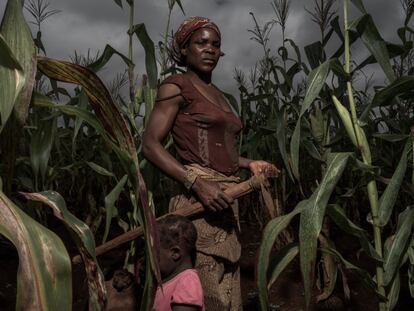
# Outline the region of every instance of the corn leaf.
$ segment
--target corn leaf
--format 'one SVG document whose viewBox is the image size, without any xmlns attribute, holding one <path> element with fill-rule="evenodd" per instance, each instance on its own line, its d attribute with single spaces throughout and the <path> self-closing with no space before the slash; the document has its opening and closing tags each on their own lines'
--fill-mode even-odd
<svg viewBox="0 0 414 311">
<path fill-rule="evenodd" d="M 88 68 L 96 72 L 102 69 L 108 62 L 114 54 L 115 54 L 121 57 L 121 58 L 127 66 L 131 66 L 130 65 L 134 66 L 133 62 L 127 57 L 123 54 L 119 52 L 111 46 L 107 44 L 104 49 L 104 50 L 101 55 L 96 61 L 89 65 L 88 64 Z"/>
<path fill-rule="evenodd" d="M 408 140 L 406 144 L 401 157 L 398 165 L 392 177 L 390 182 L 387 186 L 379 201 L 379 226 L 385 226 L 388 222 L 390 218 L 396 201 L 406 172 L 407 166 L 408 155 L 411 149 L 412 145 L 412 141 Z"/>
<path fill-rule="evenodd" d="M 393 281 L 390 289 L 387 296 L 387 309 L 389 310 L 393 310 L 398 302 L 400 291 L 401 286 L 401 282 L 400 273 L 398 272 Z"/>
<path fill-rule="evenodd" d="M 174 1 L 174 4 L 177 3 L 181 10 L 184 16 L 185 14 L 181 1 L 182 0 L 171 0 Z"/>
<path fill-rule="evenodd" d="M 75 121 L 72 140 L 72 152 L 74 153 L 76 149 L 76 139 L 78 134 L 82 127 L 83 123 L 83 119 L 78 117 L 77 117 Z M 78 106 L 85 109 L 88 105 L 88 98 L 84 90 L 81 90 L 81 91 L 78 96 Z"/>
<path fill-rule="evenodd" d="M 3 81 L 0 85 L 0 133 L 12 112 L 17 97 L 24 85 L 25 77 L 22 69 L 19 63 L 14 56 L 12 51 L 11 51 L 2 35 L 0 33 L 0 81 Z"/>
<path fill-rule="evenodd" d="M 392 83 L 375 94 L 374 98 L 371 105 L 372 107 L 379 106 L 390 105 L 395 97 L 402 94 L 410 92 L 414 89 L 414 76 L 404 76 L 399 78 L 392 82 Z"/>
<path fill-rule="evenodd" d="M 129 176 L 125 175 L 122 178 L 107 196 L 105 197 L 104 202 L 105 202 L 106 220 L 105 229 L 102 243 L 105 243 L 108 236 L 111 222 L 112 218 L 114 214 L 115 207 L 115 203 L 118 199 L 123 189 L 128 178 L 127 177 Z"/>
<path fill-rule="evenodd" d="M 123 9 L 122 0 L 114 0 L 114 1 L 121 9 L 122 7 Z"/>
<path fill-rule="evenodd" d="M 396 234 L 392 244 L 388 253 L 385 259 L 384 270 L 385 271 L 384 278 L 384 285 L 387 286 L 392 282 L 398 271 L 403 258 L 411 242 L 412 234 L 412 229 L 414 221 L 414 206 L 408 206 L 406 210 L 401 213 L 398 218 L 398 225 Z"/>
<path fill-rule="evenodd" d="M 156 89 L 158 76 L 155 52 L 155 47 L 153 42 L 149 36 L 143 23 L 132 26 L 131 32 L 136 34 L 136 35 L 144 49 L 145 53 L 145 62 L 146 70 L 148 77 L 148 82 L 151 89 Z"/>
<path fill-rule="evenodd" d="M 287 126 L 285 118 L 285 107 L 282 107 L 282 109 L 276 113 L 276 134 L 279 151 L 284 163 L 286 169 L 292 181 L 294 180 L 293 174 L 291 168 L 287 151 L 286 142 L 286 130 Z"/>
<path fill-rule="evenodd" d="M 85 265 L 85 270 L 87 277 L 89 292 L 89 310 L 101 310 L 104 308 L 106 301 L 106 291 L 103 274 L 96 259 L 95 252 L 95 244 L 93 235 L 88 226 L 77 218 L 67 209 L 65 201 L 60 194 L 54 191 L 47 191 L 39 193 L 21 193 L 26 199 L 41 202 L 52 209 L 54 215 L 63 222 L 68 229 L 80 253 Z"/>
<path fill-rule="evenodd" d="M 322 64 L 316 68 L 311 71 L 308 77 L 307 82 L 307 86 L 305 94 L 305 98 L 302 104 L 301 111 L 293 133 L 291 140 L 290 147 L 292 164 L 292 169 L 293 173 L 298 180 L 299 178 L 299 149 L 300 143 L 301 121 L 301 117 L 314 101 L 318 95 L 324 84 L 329 71 L 329 62 L 331 61 L 327 61 Z"/>
<path fill-rule="evenodd" d="M 65 247 L 60 239 L 52 232 L 37 222 L 26 214 L 5 196 L 3 192 L 0 192 L 0 234 L 2 234 L 14 244 L 19 254 L 19 266 L 17 278 L 17 301 L 16 310 L 72 310 L 72 285 L 71 264 L 70 259 Z"/>
<path fill-rule="evenodd" d="M 113 139 L 119 146 L 130 154 L 135 153 L 135 145 L 132 136 L 125 120 L 117 107 L 113 102 L 109 92 L 102 82 L 94 72 L 89 69 L 76 64 L 62 61 L 54 60 L 44 57 L 38 57 L 38 64 L 39 70 L 43 72 L 48 77 L 58 81 L 80 84 L 84 89 L 90 100 L 90 103 L 100 121 L 105 129 Z"/>
<path fill-rule="evenodd" d="M 268 270 L 268 289 L 269 291 L 271 286 L 272 286 L 279 276 L 289 264 L 296 256 L 299 252 L 299 247 L 297 243 L 293 243 L 284 247 L 276 254 L 271 258 Z"/>
<path fill-rule="evenodd" d="M 363 0 L 351 0 L 351 1 L 354 5 L 356 7 L 363 13 L 365 14 L 366 12 L 366 10 L 362 1 Z"/>
<path fill-rule="evenodd" d="M 86 164 L 92 169 L 99 174 L 104 176 L 111 177 L 115 177 L 115 175 L 111 172 L 109 171 L 105 168 L 93 162 L 86 161 Z"/>
<path fill-rule="evenodd" d="M 83 119 L 88 122 L 87 118 L 99 129 L 104 139 L 112 138 L 110 144 L 119 158 L 128 176 L 134 192 L 134 199 L 141 202 L 135 206 L 140 206 L 139 213 L 139 217 L 143 220 L 142 224 L 145 234 L 145 241 L 147 246 L 151 268 L 155 276 L 156 283 L 161 281 L 157 255 L 157 251 L 159 242 L 155 219 L 154 215 L 149 207 L 147 189 L 141 173 L 134 140 L 125 120 L 115 104 L 114 104 L 108 91 L 100 79 L 90 70 L 84 67 L 66 62 L 59 61 L 46 58 L 39 58 L 39 69 L 46 75 L 55 80 L 80 84 L 84 89 L 99 121 L 82 111 Z M 147 296 L 142 301 L 149 307 L 151 304 L 152 296 Z M 38 100 L 44 104 L 48 105 L 47 101 L 43 96 L 38 96 Z M 152 283 L 147 283 L 150 288 L 157 285 Z M 73 114 L 80 110 L 72 109 Z M 153 291 L 151 289 L 147 292 L 151 295 Z M 104 127 L 105 131 L 101 131 Z"/>
<path fill-rule="evenodd" d="M 351 140 L 357 149 L 359 149 L 367 161 L 370 166 L 371 163 L 371 154 L 368 142 L 365 133 L 359 124 L 353 124 L 349 111 L 345 108 L 335 96 L 332 96 L 333 101 L 336 109 L 348 135 Z M 362 140 L 357 142 L 357 137 L 356 132 L 358 133 L 358 137 Z"/>
<path fill-rule="evenodd" d="M 343 209 L 339 205 L 335 204 L 329 204 L 326 212 L 327 214 L 341 230 L 345 232 L 358 238 L 361 245 L 366 254 L 375 260 L 379 263 L 381 263 L 384 261 L 379 256 L 375 249 L 369 241 L 365 230 L 354 224 L 346 215 Z"/>
<path fill-rule="evenodd" d="M 389 54 L 385 42 L 379 33 L 377 28 L 369 14 L 365 14 L 351 25 L 356 29 L 360 36 L 363 42 L 367 48 L 374 57 L 383 70 L 386 76 L 390 82 L 394 81 L 396 77 L 391 65 L 390 60 Z"/>
<path fill-rule="evenodd" d="M 372 134 L 372 137 L 375 137 L 380 139 L 386 141 L 394 143 L 395 142 L 399 142 L 405 140 L 410 137 L 410 135 L 398 134 Z"/>
<path fill-rule="evenodd" d="M 373 290 L 376 290 L 376 285 L 367 271 L 360 268 L 354 265 L 345 259 L 337 250 L 330 248 L 320 248 L 321 252 L 329 254 L 335 257 L 339 262 L 345 266 L 345 268 L 353 271 L 357 273 L 365 285 L 369 288 Z M 380 298 L 380 293 L 379 295 L 377 291 L 376 293 Z M 386 297 L 382 297 L 383 299 Z"/>
<path fill-rule="evenodd" d="M 29 28 L 24 18 L 22 10 L 22 1 L 18 0 L 8 0 L 0 28 L 0 32 L 9 49 L 13 53 L 13 57 L 18 63 L 22 70 L 24 77 L 19 73 L 15 72 L 15 84 L 13 89 L 17 91 L 17 87 L 20 83 L 24 83 L 22 87 L 18 93 L 18 97 L 14 103 L 14 113 L 19 126 L 21 127 L 25 123 L 28 113 L 28 109 L 35 79 L 36 69 L 36 54 L 34 42 Z M 0 77 L 3 77 L 3 69 L 0 69 Z M 13 92 L 10 88 L 6 93 Z M 0 98 L 4 95 L 0 92 Z M 2 51 L 5 52 L 3 44 Z M 11 103 L 5 103 L 9 106 Z M 1 66 L 0 68 L 5 68 Z"/>
<path fill-rule="evenodd" d="M 274 243 L 281 232 L 288 226 L 291 221 L 295 216 L 303 211 L 307 206 L 307 200 L 303 200 L 295 207 L 293 211 L 288 214 L 281 216 L 275 218 L 268 223 L 265 228 L 263 232 L 262 241 L 259 250 L 259 256 L 257 264 L 257 283 L 259 294 L 260 306 L 261 310 L 269 310 L 269 304 L 268 293 L 267 289 L 268 279 L 268 271 L 270 264 L 271 251 L 272 251 Z M 272 282 L 276 281 L 276 278 L 273 278 Z"/>
<path fill-rule="evenodd" d="M 299 238 L 300 254 L 300 263 L 304 285 L 306 306 L 309 306 L 314 275 L 314 268 L 316 261 L 317 240 L 321 230 L 327 204 L 330 197 L 347 164 L 350 154 L 348 153 L 334 153 L 329 155 L 330 157 L 326 172 L 322 181 L 316 190 L 307 201 L 307 208 L 301 213 L 300 220 Z"/>
<path fill-rule="evenodd" d="M 36 185 L 38 184 L 39 177 L 41 177 L 43 182 L 45 181 L 47 168 L 54 139 L 57 127 L 56 118 L 53 118 L 49 120 L 39 120 L 40 124 L 37 129 L 33 134 L 32 138 L 30 142 L 30 160 L 33 172 L 35 177 Z"/>
</svg>

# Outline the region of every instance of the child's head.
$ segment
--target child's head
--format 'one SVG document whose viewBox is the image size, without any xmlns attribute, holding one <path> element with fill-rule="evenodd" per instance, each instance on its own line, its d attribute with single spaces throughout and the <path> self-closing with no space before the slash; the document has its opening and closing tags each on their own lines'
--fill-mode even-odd
<svg viewBox="0 0 414 311">
<path fill-rule="evenodd" d="M 177 215 L 169 215 L 158 221 L 159 234 L 160 238 L 160 266 L 162 277 L 164 278 L 168 276 L 176 270 L 182 265 L 188 265 L 190 262 L 192 267 L 194 263 L 196 246 L 197 234 L 196 229 L 192 222 L 183 216 Z"/>
</svg>

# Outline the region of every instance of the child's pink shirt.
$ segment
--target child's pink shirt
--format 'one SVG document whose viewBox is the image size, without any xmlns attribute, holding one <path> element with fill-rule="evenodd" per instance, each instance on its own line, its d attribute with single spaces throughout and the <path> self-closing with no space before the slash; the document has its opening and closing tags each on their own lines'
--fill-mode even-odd
<svg viewBox="0 0 414 311">
<path fill-rule="evenodd" d="M 170 280 L 162 284 L 162 288 L 158 285 L 153 308 L 157 311 L 172 311 L 172 304 L 183 304 L 196 306 L 200 307 L 200 310 L 205 311 L 202 286 L 198 275 L 195 269 L 187 269 L 177 275 Z"/>
</svg>

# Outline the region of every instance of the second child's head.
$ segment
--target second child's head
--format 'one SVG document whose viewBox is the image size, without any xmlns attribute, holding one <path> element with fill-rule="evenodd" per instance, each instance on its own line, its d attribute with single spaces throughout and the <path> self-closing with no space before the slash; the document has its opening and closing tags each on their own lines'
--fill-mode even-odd
<svg viewBox="0 0 414 311">
<path fill-rule="evenodd" d="M 195 258 L 197 234 L 196 229 L 192 222 L 185 217 L 177 215 L 170 215 L 158 221 L 158 226 L 160 241 L 160 267 L 162 278 L 164 279 L 176 274 L 186 269 L 193 267 Z"/>
</svg>

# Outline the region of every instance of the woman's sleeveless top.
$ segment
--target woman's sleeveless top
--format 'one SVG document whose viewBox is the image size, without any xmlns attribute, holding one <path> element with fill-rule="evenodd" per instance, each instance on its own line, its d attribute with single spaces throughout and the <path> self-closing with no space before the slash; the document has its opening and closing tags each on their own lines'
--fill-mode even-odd
<svg viewBox="0 0 414 311">
<path fill-rule="evenodd" d="M 185 104 L 180 108 L 173 125 L 172 134 L 177 152 L 183 164 L 196 163 L 202 166 L 211 168 L 228 176 L 237 172 L 239 168 L 239 155 L 236 147 L 237 141 L 237 137 L 242 127 L 239 117 L 232 111 L 226 111 L 216 104 L 212 102 L 200 93 L 194 86 L 189 77 L 182 74 L 175 74 L 165 79 L 161 84 L 175 84 L 180 88 L 181 94 L 185 100 Z"/>
</svg>

